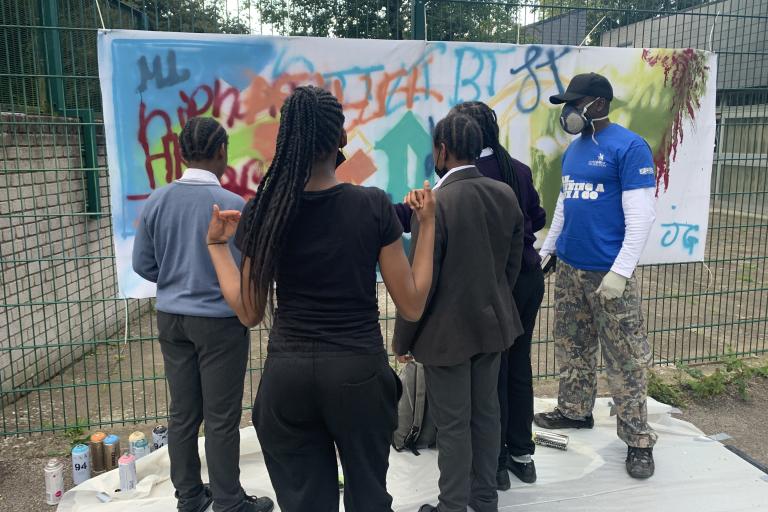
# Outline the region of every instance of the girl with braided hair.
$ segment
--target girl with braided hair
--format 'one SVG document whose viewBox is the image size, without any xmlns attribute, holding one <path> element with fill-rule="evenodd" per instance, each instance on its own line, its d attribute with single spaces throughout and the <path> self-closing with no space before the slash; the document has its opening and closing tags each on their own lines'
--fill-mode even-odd
<svg viewBox="0 0 768 512">
<path fill-rule="evenodd" d="M 331 93 L 313 86 L 297 87 L 282 106 L 275 156 L 259 188 L 241 214 L 214 209 L 207 240 L 225 299 L 245 325 L 256 326 L 269 312 L 272 322 L 266 361 L 253 411 L 253 420 L 281 511 L 337 511 L 339 499 L 335 443 L 343 466 L 345 511 L 390 512 L 392 500 L 386 489 L 389 447 L 397 423 L 398 379 L 389 365 L 380 329 L 376 285 L 377 261 L 385 284 L 400 314 L 415 321 L 422 315 L 432 278 L 434 238 L 434 203 L 429 185 L 408 195 L 409 202 L 423 225 L 412 266 L 408 263 L 401 241 L 402 228 L 384 191 L 338 182 L 335 176 L 338 151 L 345 141 L 343 108 Z M 244 257 L 238 270 L 226 242 L 233 236 Z M 277 302 L 273 311 L 273 291 Z"/>
<path fill-rule="evenodd" d="M 530 167 L 512 158 L 499 141 L 499 128 L 495 112 L 486 104 L 477 100 L 456 105 L 451 111 L 468 115 L 477 121 L 481 128 L 483 149 L 475 165 L 484 175 L 508 184 L 515 192 L 524 217 L 524 246 L 521 270 L 513 290 L 513 294 L 524 332 L 507 351 L 502 353 L 498 387 L 501 412 L 501 447 L 497 472 L 497 485 L 500 490 L 508 490 L 511 485 L 508 470 L 523 482 L 532 483 L 536 481 L 536 471 L 532 457 L 535 446 L 532 440 L 532 428 L 534 400 L 530 354 L 531 342 L 536 319 L 544 294 L 544 278 L 540 264 L 541 260 L 533 246 L 536 239 L 533 234 L 545 226 L 546 216 L 534 187 Z"/>
<path fill-rule="evenodd" d="M 393 338 L 395 353 L 400 356 L 410 353 L 424 368 L 428 407 L 437 429 L 438 465 L 440 469 L 438 506 L 424 504 L 419 512 L 465 512 L 468 505 L 478 512 L 494 512 L 499 509 L 496 477 L 500 436 L 499 402 L 497 392 L 501 355 L 524 332 L 511 294 L 521 266 L 523 246 L 523 217 L 514 191 L 504 183 L 486 178 L 475 164 L 483 146 L 481 127 L 471 116 L 453 112 L 436 124 L 433 136 L 433 159 L 439 180 L 434 186 L 437 202 L 433 289 L 425 312 L 418 324 L 397 318 Z M 415 217 L 413 239 L 420 244 L 420 224 Z"/>
<path fill-rule="evenodd" d="M 195 117 L 187 121 L 180 135 L 181 152 L 187 168 L 181 178 L 153 192 L 143 207 L 137 228 L 133 251 L 133 269 L 142 277 L 157 284 L 157 314 L 159 337 L 171 399 L 168 428 L 171 475 L 180 512 L 201 512 L 209 509 L 212 502 L 214 512 L 269 512 L 275 507 L 271 499 L 246 495 L 239 481 L 239 433 L 247 358 L 250 344 L 248 331 L 225 300 L 203 238 L 207 232 L 212 206 L 216 204 L 228 209 L 241 209 L 244 203 L 241 197 L 222 188 L 220 181 L 227 167 L 227 132 L 215 119 Z M 202 483 L 198 443 L 199 428 L 204 419 L 206 434 L 205 448 L 210 486 Z M 240 261 L 240 252 L 232 247 L 234 261 Z"/>
</svg>

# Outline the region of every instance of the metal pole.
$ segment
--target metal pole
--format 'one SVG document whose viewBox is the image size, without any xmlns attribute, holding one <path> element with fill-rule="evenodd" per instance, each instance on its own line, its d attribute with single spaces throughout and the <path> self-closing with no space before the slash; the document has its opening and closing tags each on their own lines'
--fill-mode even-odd
<svg viewBox="0 0 768 512">
<path fill-rule="evenodd" d="M 46 73 L 50 76 L 46 79 L 46 86 L 47 98 L 54 111 L 62 112 L 65 107 L 64 90 L 62 77 L 63 73 L 62 54 L 61 50 L 59 26 L 59 17 L 57 0 L 40 0 L 40 7 L 42 25 L 53 28 L 44 30 L 42 35 L 45 66 Z"/>
<path fill-rule="evenodd" d="M 414 0 L 412 11 L 413 39 L 416 40 L 426 40 L 426 0 Z"/>
</svg>

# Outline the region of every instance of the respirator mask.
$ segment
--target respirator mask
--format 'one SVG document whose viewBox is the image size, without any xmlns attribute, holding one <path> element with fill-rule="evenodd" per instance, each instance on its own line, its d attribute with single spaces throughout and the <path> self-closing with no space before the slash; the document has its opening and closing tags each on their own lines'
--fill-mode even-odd
<svg viewBox="0 0 768 512">
<path fill-rule="evenodd" d="M 597 144 L 594 135 L 594 121 L 604 120 L 609 116 L 604 116 L 600 118 L 592 118 L 587 115 L 588 108 L 595 103 L 599 98 L 597 98 L 580 109 L 573 105 L 569 104 L 565 105 L 560 116 L 560 123 L 563 130 L 572 135 L 577 135 L 583 132 L 587 125 L 591 126 L 593 132 L 592 139 Z"/>
</svg>

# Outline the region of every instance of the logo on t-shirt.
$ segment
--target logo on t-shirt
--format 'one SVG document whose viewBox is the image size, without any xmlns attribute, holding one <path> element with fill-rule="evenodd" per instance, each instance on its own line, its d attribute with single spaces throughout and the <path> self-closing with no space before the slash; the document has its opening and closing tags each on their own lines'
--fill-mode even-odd
<svg viewBox="0 0 768 512">
<path fill-rule="evenodd" d="M 573 199 L 596 200 L 598 199 L 601 193 L 605 191 L 604 183 L 576 182 L 570 179 L 570 176 L 564 176 L 562 180 L 563 182 L 563 191 L 565 199 Z"/>
<path fill-rule="evenodd" d="M 587 165 L 598 167 L 606 167 L 606 165 L 605 158 L 603 153 L 599 153 L 597 159 L 598 160 L 590 160 Z"/>
<path fill-rule="evenodd" d="M 654 168 L 652 167 L 644 167 L 639 169 L 639 174 L 642 175 L 654 175 L 655 173 Z"/>
</svg>

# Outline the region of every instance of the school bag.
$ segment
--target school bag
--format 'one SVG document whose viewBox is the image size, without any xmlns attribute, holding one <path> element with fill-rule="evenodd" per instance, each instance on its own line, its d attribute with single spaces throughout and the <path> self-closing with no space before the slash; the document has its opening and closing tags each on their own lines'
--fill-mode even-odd
<svg viewBox="0 0 768 512">
<path fill-rule="evenodd" d="M 398 405 L 398 426 L 394 433 L 392 445 L 398 452 L 408 450 L 416 455 L 420 455 L 418 450 L 435 446 L 437 431 L 429 413 L 426 393 L 425 374 L 423 365 L 412 360 L 402 367 L 398 375 L 402 384 L 403 392 Z"/>
</svg>

